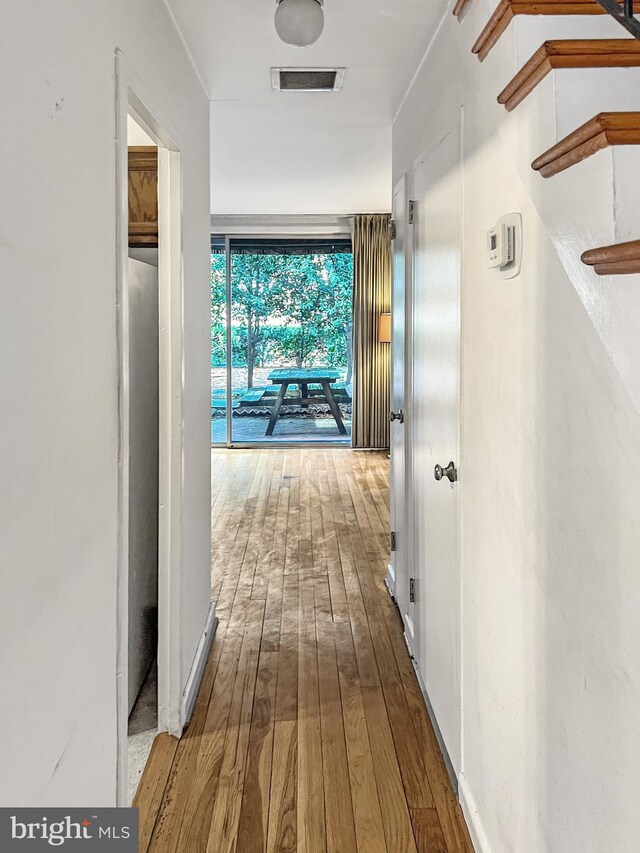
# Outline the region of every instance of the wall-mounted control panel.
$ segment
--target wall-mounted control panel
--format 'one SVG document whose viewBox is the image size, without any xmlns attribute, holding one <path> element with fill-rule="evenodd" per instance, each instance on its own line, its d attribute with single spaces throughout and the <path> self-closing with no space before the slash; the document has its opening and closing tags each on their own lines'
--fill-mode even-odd
<svg viewBox="0 0 640 853">
<path fill-rule="evenodd" d="M 501 277 L 506 279 L 514 277 L 520 273 L 522 257 L 522 216 L 518 213 L 513 213 L 502 217 L 496 225 L 487 232 L 487 243 L 488 265 L 490 269 L 497 269 Z"/>
</svg>

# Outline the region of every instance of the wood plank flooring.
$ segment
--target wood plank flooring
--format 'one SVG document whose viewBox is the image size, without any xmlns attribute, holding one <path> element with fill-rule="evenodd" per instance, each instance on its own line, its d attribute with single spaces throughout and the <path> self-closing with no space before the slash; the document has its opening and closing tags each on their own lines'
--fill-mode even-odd
<svg viewBox="0 0 640 853">
<path fill-rule="evenodd" d="M 220 622 L 192 720 L 180 741 L 159 736 L 135 800 L 141 811 L 141 851 L 155 853 L 325 853 L 467 853 L 473 849 L 447 775 L 403 639 L 400 618 L 384 587 L 389 541 L 389 478 L 387 454 L 331 449 L 219 450 L 212 453 L 212 585 Z"/>
</svg>

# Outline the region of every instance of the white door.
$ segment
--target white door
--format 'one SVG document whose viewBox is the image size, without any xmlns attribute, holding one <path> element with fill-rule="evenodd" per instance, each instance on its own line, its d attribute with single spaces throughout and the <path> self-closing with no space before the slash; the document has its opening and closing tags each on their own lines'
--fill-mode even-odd
<svg viewBox="0 0 640 853">
<path fill-rule="evenodd" d="M 391 372 L 391 406 L 393 419 L 390 428 L 391 482 L 391 530 L 392 548 L 387 582 L 391 593 L 396 599 L 400 610 L 404 614 L 405 591 L 408 585 L 406 568 L 407 540 L 405 525 L 405 439 L 404 420 L 405 392 L 405 311 L 407 222 L 406 211 L 407 203 L 404 177 L 395 189 L 393 200 L 393 220 L 395 224 L 395 237 L 393 243 L 392 314 Z"/>
<path fill-rule="evenodd" d="M 460 771 L 461 692 L 460 658 L 461 606 L 460 585 L 458 503 L 460 485 L 458 480 L 460 396 L 460 264 L 462 183 L 460 129 L 458 125 L 439 143 L 417 160 L 414 171 L 414 238 L 412 426 L 414 545 L 417 564 L 415 568 L 419 634 L 418 667 L 454 769 Z"/>
</svg>

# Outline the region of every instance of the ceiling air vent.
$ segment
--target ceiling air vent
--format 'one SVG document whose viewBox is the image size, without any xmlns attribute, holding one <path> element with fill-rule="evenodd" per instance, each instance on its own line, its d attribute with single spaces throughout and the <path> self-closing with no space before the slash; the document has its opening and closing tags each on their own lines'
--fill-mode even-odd
<svg viewBox="0 0 640 853">
<path fill-rule="evenodd" d="M 344 68 L 271 68 L 272 86 L 275 91 L 324 92 L 332 92 L 339 91 L 342 87 L 346 71 Z"/>
</svg>

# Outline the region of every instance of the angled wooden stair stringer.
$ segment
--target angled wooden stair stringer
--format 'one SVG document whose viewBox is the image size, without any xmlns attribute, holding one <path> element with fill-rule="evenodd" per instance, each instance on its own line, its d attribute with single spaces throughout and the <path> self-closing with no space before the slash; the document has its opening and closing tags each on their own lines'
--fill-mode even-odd
<svg viewBox="0 0 640 853">
<path fill-rule="evenodd" d="M 602 15 L 607 13 L 596 0 L 500 0 L 499 4 L 472 48 L 472 52 L 477 55 L 482 62 L 508 27 L 510 22 L 518 15 L 541 16 L 592 15 Z"/>
<path fill-rule="evenodd" d="M 617 112 L 615 113 L 600 113 L 550 148 L 532 163 L 532 168 L 540 173 L 543 177 L 548 178 L 578 163 L 605 148 L 616 145 L 640 145 L 640 112 Z"/>
<path fill-rule="evenodd" d="M 640 239 L 589 250 L 583 253 L 581 257 L 582 262 L 593 267 L 597 275 L 614 275 L 640 273 Z"/>
<path fill-rule="evenodd" d="M 640 40 L 630 39 L 586 39 L 546 41 L 527 62 L 498 96 L 498 101 L 510 112 L 554 69 L 588 68 L 640 67 Z"/>
</svg>

